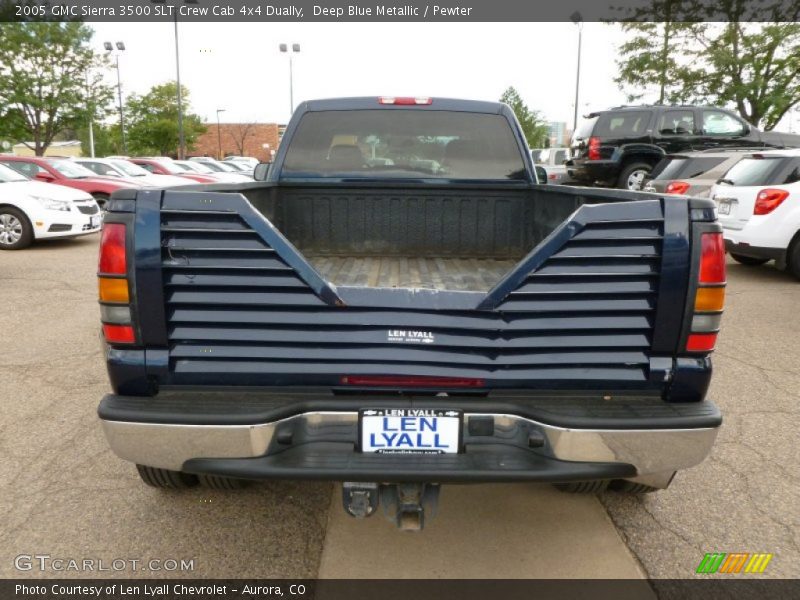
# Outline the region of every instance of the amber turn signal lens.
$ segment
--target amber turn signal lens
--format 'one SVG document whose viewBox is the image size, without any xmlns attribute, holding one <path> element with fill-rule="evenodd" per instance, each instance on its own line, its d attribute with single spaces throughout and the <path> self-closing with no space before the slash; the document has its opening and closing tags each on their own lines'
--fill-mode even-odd
<svg viewBox="0 0 800 600">
<path fill-rule="evenodd" d="M 702 287 L 697 290 L 695 305 L 695 311 L 719 311 L 723 310 L 725 294 L 725 287 Z"/>
<path fill-rule="evenodd" d="M 129 302 L 128 280 L 120 278 L 108 278 L 98 277 L 99 291 L 99 297 L 101 302 L 116 302 L 125 303 Z"/>
</svg>

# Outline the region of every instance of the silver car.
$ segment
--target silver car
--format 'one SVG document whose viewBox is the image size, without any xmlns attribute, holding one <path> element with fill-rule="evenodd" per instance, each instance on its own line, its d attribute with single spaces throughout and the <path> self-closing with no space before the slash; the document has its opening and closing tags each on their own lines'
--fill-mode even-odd
<svg viewBox="0 0 800 600">
<path fill-rule="evenodd" d="M 560 184 L 564 182 L 568 179 L 565 163 L 569 157 L 569 148 L 545 148 L 543 149 L 531 149 L 531 155 L 535 164 L 544 167 L 547 173 L 547 184 Z"/>
<path fill-rule="evenodd" d="M 750 156 L 758 150 L 750 148 L 737 150 L 732 149 L 681 153 L 665 156 L 655 167 L 643 186 L 643 191 L 671 194 L 688 195 L 698 197 L 708 197 L 712 186 L 743 158 Z"/>
</svg>

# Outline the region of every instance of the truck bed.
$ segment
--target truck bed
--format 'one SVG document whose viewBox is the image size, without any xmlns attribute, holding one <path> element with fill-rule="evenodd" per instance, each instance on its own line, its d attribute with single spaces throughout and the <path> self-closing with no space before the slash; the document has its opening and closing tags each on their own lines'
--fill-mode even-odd
<svg viewBox="0 0 800 600">
<path fill-rule="evenodd" d="M 325 279 L 337 286 L 388 288 L 418 288 L 442 290 L 471 291 L 488 291 L 515 265 L 516 261 L 505 259 L 458 258 L 444 257 L 351 256 L 347 257 L 335 256 L 306 255 L 306 257 Z"/>
</svg>

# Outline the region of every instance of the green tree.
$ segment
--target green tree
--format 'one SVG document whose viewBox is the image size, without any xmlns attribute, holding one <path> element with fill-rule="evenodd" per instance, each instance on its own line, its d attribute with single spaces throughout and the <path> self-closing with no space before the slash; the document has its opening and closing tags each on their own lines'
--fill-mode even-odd
<svg viewBox="0 0 800 600">
<path fill-rule="evenodd" d="M 176 155 L 179 142 L 177 92 L 177 85 L 174 80 L 154 87 L 144 96 L 132 95 L 127 100 L 125 112 L 127 142 L 129 153 L 136 155 L 158 154 L 163 155 Z M 207 130 L 199 116 L 190 112 L 189 91 L 185 86 L 181 86 L 183 111 L 183 125 L 186 148 L 191 150 L 198 136 Z"/>
<path fill-rule="evenodd" d="M 620 57 L 618 61 L 619 71 L 615 81 L 626 93 L 629 101 L 634 101 L 657 94 L 657 103 L 683 103 L 691 100 L 696 87 L 698 71 L 682 60 L 682 54 L 689 39 L 693 38 L 693 30 L 697 24 L 670 21 L 670 1 L 659 3 L 664 6 L 663 21 L 657 22 L 630 22 L 622 24 L 623 31 L 631 35 L 618 47 Z"/>
<path fill-rule="evenodd" d="M 518 92 L 513 86 L 509 86 L 500 97 L 500 101 L 509 105 L 514 112 L 520 124 L 526 138 L 528 145 L 533 148 L 540 147 L 545 147 L 549 140 L 549 127 L 538 111 L 532 110 L 525 104 Z"/>
<path fill-rule="evenodd" d="M 762 124 L 766 130 L 773 129 L 788 111 L 800 102 L 800 23 L 745 24 L 731 21 L 723 27 L 721 33 L 700 40 L 708 63 L 712 68 L 702 84 L 701 96 L 713 99 L 716 103 L 734 105 L 742 117 L 755 125 Z"/>
<path fill-rule="evenodd" d="M 118 155 L 122 154 L 122 148 L 119 124 L 117 123 L 109 125 L 95 122 L 93 125 L 93 132 L 95 151 L 95 155 L 99 157 L 113 155 Z M 77 139 L 81 141 L 82 152 L 84 156 L 88 156 L 90 152 L 90 148 L 89 131 L 88 126 L 81 126 L 73 132 L 72 139 Z"/>
<path fill-rule="evenodd" d="M 724 0 L 714 3 L 697 0 L 655 0 L 648 8 L 636 10 L 622 28 L 631 35 L 619 48 L 617 83 L 632 101 L 654 96 L 662 103 L 695 102 L 734 107 L 744 119 L 767 130 L 774 128 L 785 114 L 800 102 L 800 23 L 796 23 L 800 4 L 787 4 L 777 0 L 771 3 L 749 3 L 745 0 Z M 770 18 L 777 22 L 757 22 Z"/>
<path fill-rule="evenodd" d="M 101 76 L 93 70 L 103 65 L 103 57 L 95 53 L 90 46 L 93 30 L 82 23 L 29 22 L 25 23 L 4 23 L 0 29 L 0 137 L 29 143 L 37 156 L 43 155 L 56 136 L 66 129 L 87 123 L 90 106 L 97 117 L 111 96 L 111 89 L 102 83 Z"/>
</svg>

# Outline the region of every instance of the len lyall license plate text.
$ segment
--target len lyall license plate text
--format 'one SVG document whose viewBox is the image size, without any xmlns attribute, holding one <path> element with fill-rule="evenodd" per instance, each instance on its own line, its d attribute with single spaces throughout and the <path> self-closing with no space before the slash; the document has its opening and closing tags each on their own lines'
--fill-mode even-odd
<svg viewBox="0 0 800 600">
<path fill-rule="evenodd" d="M 457 453 L 459 449 L 460 434 L 462 417 L 460 411 L 450 410 L 410 409 L 376 409 L 361 411 L 361 451 L 367 453 Z"/>
</svg>

